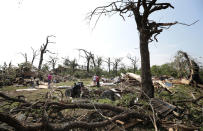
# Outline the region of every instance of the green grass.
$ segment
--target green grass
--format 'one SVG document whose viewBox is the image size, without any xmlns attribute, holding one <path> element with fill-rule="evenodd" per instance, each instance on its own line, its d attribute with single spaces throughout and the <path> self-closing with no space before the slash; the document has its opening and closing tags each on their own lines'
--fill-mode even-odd
<svg viewBox="0 0 203 131">
<path fill-rule="evenodd" d="M 69 81 L 57 83 L 54 85 L 59 86 L 71 86 L 75 84 L 73 83 L 79 82 L 83 82 L 84 85 L 87 86 L 85 85 L 90 85 L 92 81 L 91 79 L 77 79 L 79 80 Z"/>
<path fill-rule="evenodd" d="M 14 86 L 5 86 L 1 88 L 0 87 L 0 91 L 4 92 L 5 91 L 15 91 L 17 89 L 23 89 L 28 88 L 26 86 L 22 86 L 18 87 Z"/>
</svg>

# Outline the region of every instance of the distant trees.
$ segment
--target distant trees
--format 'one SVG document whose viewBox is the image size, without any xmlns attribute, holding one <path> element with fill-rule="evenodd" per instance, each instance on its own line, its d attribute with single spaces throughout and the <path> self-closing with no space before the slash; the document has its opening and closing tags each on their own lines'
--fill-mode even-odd
<svg viewBox="0 0 203 131">
<path fill-rule="evenodd" d="M 151 68 L 151 74 L 154 76 L 158 76 L 159 77 L 164 75 L 171 76 L 176 78 L 177 76 L 177 72 L 175 68 L 173 67 L 172 63 L 167 63 L 159 66 L 155 65 L 154 64 Z"/>
<path fill-rule="evenodd" d="M 76 69 L 79 65 L 77 62 L 76 58 L 75 58 L 72 60 L 71 60 L 67 57 L 68 58 L 64 58 L 64 60 L 63 65 L 69 69 L 70 69 L 70 73 L 73 74 L 76 70 Z"/>
<path fill-rule="evenodd" d="M 85 55 L 86 56 L 81 56 L 86 59 L 86 69 L 88 74 L 90 70 L 90 65 L 91 59 L 95 68 L 96 66 L 94 58 L 94 54 L 90 51 L 88 51 L 84 49 L 78 49 L 79 52 L 83 52 Z"/>
<path fill-rule="evenodd" d="M 110 57 L 109 57 L 105 60 L 103 61 L 106 62 L 108 66 L 108 72 L 110 76 L 111 66 L 112 62 Z"/>
<path fill-rule="evenodd" d="M 113 72 L 114 70 L 116 77 L 118 74 L 118 68 L 123 58 L 119 57 L 121 58 L 115 58 L 113 62 Z"/>
<path fill-rule="evenodd" d="M 55 68 L 58 61 L 59 60 L 57 56 L 49 56 L 49 61 L 48 62 L 52 67 L 53 72 L 55 72 Z"/>
<path fill-rule="evenodd" d="M 137 63 L 139 59 L 135 56 L 133 56 L 130 54 L 128 54 L 127 57 L 131 62 L 131 63 L 133 67 L 133 73 L 135 73 L 137 69 Z"/>
</svg>

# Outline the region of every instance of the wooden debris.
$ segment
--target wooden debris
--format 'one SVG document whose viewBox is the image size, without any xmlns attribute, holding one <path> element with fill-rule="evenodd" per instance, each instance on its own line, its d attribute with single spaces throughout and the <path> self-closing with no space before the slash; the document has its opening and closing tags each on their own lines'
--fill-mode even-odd
<svg viewBox="0 0 203 131">
<path fill-rule="evenodd" d="M 151 101 L 151 103 L 156 113 L 162 117 L 165 117 L 176 109 L 176 106 L 173 105 L 167 102 L 162 101 L 156 98 L 152 98 Z"/>
<path fill-rule="evenodd" d="M 35 91 L 39 89 L 31 88 L 29 89 L 18 89 L 15 91 Z"/>
<path fill-rule="evenodd" d="M 140 82 L 141 84 L 141 76 L 133 73 L 126 73 L 126 74 L 129 78 L 134 79 Z"/>
<path fill-rule="evenodd" d="M 173 92 L 169 89 L 173 86 L 170 86 L 166 85 L 166 83 L 160 80 L 156 80 L 158 81 L 153 81 L 154 86 L 155 85 L 158 84 L 163 88 L 165 88 L 168 92 L 172 94 Z M 171 84 L 172 84 L 172 83 L 171 82 Z"/>
</svg>

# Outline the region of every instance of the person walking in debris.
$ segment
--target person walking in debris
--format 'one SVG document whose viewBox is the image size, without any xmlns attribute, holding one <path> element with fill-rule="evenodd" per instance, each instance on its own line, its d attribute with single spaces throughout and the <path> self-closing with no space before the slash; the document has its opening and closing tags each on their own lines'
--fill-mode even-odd
<svg viewBox="0 0 203 131">
<path fill-rule="evenodd" d="M 97 87 L 100 87 L 99 78 L 100 80 L 99 76 L 96 76 L 96 83 Z"/>
<path fill-rule="evenodd" d="M 95 87 L 96 83 L 96 77 L 98 76 L 94 75 L 93 78 L 93 84 Z"/>
<path fill-rule="evenodd" d="M 52 74 L 50 72 L 48 75 L 48 87 L 50 90 L 50 86 L 52 79 Z"/>
</svg>

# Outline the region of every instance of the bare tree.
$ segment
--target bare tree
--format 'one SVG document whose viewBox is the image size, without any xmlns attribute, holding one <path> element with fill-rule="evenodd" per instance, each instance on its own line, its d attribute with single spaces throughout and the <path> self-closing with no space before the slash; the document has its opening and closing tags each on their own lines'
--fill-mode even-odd
<svg viewBox="0 0 203 131">
<path fill-rule="evenodd" d="M 100 68 L 102 64 L 103 60 L 102 61 L 102 57 L 98 57 L 97 55 L 97 59 L 96 57 L 95 61 L 97 68 Z"/>
<path fill-rule="evenodd" d="M 140 44 L 141 65 L 141 77 L 142 81 L 141 84 L 143 93 L 142 96 L 146 96 L 143 94 L 145 94 L 149 97 L 154 97 L 154 88 L 152 82 L 150 68 L 150 60 L 149 53 L 148 44 L 154 40 L 158 41 L 156 37 L 164 30 L 162 29 L 169 29 L 172 25 L 179 24 L 188 25 L 186 24 L 177 22 L 177 21 L 170 23 L 162 23 L 154 21 L 149 19 L 149 16 L 155 12 L 165 9 L 170 8 L 175 8 L 169 3 L 165 2 L 161 3 L 156 0 L 119 0 L 111 3 L 105 6 L 101 6 L 96 8 L 92 11 L 88 17 L 91 21 L 93 17 L 94 16 L 98 16 L 95 25 L 101 16 L 102 15 L 110 15 L 110 16 L 118 12 L 120 16 L 125 20 L 124 14 L 125 15 L 126 14 L 130 17 L 134 18 L 137 25 L 137 29 L 139 33 L 139 37 L 140 41 L 139 46 Z M 191 25 L 197 22 L 197 21 L 191 24 Z"/>
<path fill-rule="evenodd" d="M 112 65 L 111 58 L 109 57 L 105 60 L 103 61 L 106 62 L 108 66 L 108 72 L 110 75 L 111 67 L 111 63 Z"/>
<path fill-rule="evenodd" d="M 84 52 L 85 56 L 85 58 L 87 63 L 86 67 L 87 65 L 87 69 L 86 69 L 89 74 L 90 61 L 92 60 L 94 67 L 96 67 L 96 64 L 94 58 L 94 54 L 91 52 L 84 49 L 78 49 L 79 53 L 80 51 Z M 83 56 L 82 55 L 82 57 L 83 57 Z"/>
<path fill-rule="evenodd" d="M 27 53 L 21 53 L 23 52 L 19 53 L 24 57 L 25 61 L 26 64 L 28 62 Z"/>
<path fill-rule="evenodd" d="M 119 65 L 121 62 L 123 58 L 115 58 L 113 64 L 113 70 L 115 73 L 117 77 L 118 74 L 118 69 Z"/>
<path fill-rule="evenodd" d="M 55 71 L 55 68 L 58 61 L 58 57 L 54 56 L 49 56 L 49 60 L 48 63 L 52 66 L 52 70 Z"/>
<path fill-rule="evenodd" d="M 39 54 L 38 55 L 38 50 L 34 50 L 31 46 L 32 52 L 32 57 L 31 64 L 33 65 L 35 59 Z"/>
<path fill-rule="evenodd" d="M 41 46 L 40 49 L 40 58 L 38 68 L 38 70 L 41 70 L 41 68 L 43 60 L 44 54 L 48 52 L 52 54 L 55 54 L 53 53 L 48 50 L 47 49 L 48 44 L 51 43 L 56 43 L 52 41 L 50 41 L 50 38 L 52 37 L 56 37 L 54 35 L 50 35 L 50 36 L 47 36 L 46 39 L 46 43 Z"/>
<path fill-rule="evenodd" d="M 131 56 L 131 54 L 128 54 L 127 57 L 131 62 L 131 63 L 133 66 L 133 71 L 135 74 L 137 67 L 137 65 L 136 65 L 139 59 L 135 56 Z"/>
</svg>

